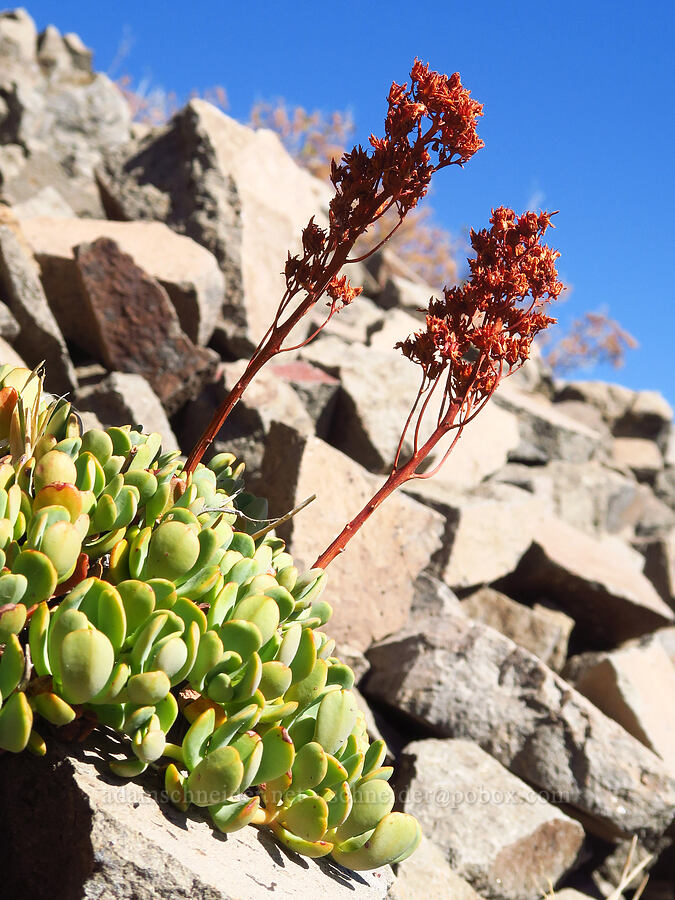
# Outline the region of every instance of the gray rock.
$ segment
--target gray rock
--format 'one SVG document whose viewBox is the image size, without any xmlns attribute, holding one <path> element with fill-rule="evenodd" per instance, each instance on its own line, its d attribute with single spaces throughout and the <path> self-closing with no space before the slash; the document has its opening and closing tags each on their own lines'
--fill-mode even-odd
<svg viewBox="0 0 675 900">
<path fill-rule="evenodd" d="M 658 498 L 672 510 L 675 511 L 675 466 L 671 465 L 658 474 L 655 482 L 654 489 Z"/>
<path fill-rule="evenodd" d="M 115 222 L 87 219 L 22 218 L 19 211 L 22 231 L 40 266 L 42 282 L 51 307 L 66 337 L 75 339 L 80 328 L 82 298 L 75 298 L 72 294 L 78 283 L 74 247 L 104 237 L 116 242 L 123 252 L 130 254 L 139 266 L 160 283 L 167 292 L 178 315 L 182 330 L 194 343 L 206 345 L 214 332 L 224 297 L 224 278 L 213 255 L 190 238 L 176 233 L 160 222 Z"/>
<path fill-rule="evenodd" d="M 376 350 L 389 351 L 393 349 L 398 342 L 403 341 L 410 335 L 420 330 L 424 325 L 424 320 L 421 314 L 414 315 L 404 310 L 395 308 L 388 311 L 386 315 L 381 317 L 378 323 L 378 327 L 373 327 L 367 337 L 366 343 Z"/>
<path fill-rule="evenodd" d="M 5 303 L 0 302 L 0 336 L 5 340 L 11 341 L 18 337 L 20 331 L 20 327 L 16 319 L 9 308 Z"/>
<path fill-rule="evenodd" d="M 363 690 L 366 695 L 395 708 L 440 736 L 472 740 L 519 777 L 547 792 L 548 799 L 560 801 L 583 814 L 589 829 L 604 836 L 664 833 L 675 815 L 675 780 L 663 762 L 527 651 L 485 625 L 448 613 L 441 619 L 426 620 L 371 648 L 367 655 L 372 667 Z"/>
<path fill-rule="evenodd" d="M 332 898 L 360 897 L 384 900 L 394 877 L 388 867 L 372 873 L 353 873 L 324 860 L 309 860 L 280 848 L 270 834 L 251 827 L 225 837 L 214 831 L 202 814 L 184 815 L 163 801 L 156 773 L 142 784 L 112 779 L 98 751 L 77 749 L 65 759 L 63 749 L 40 760 L 28 754 L 5 756 L 0 773 L 5 814 L 0 829 L 2 835 L 3 891 L 7 897 L 100 900 L 173 900 L 180 897 L 207 900 L 267 900 L 272 892 L 291 900 L 311 900 L 323 894 Z"/>
<path fill-rule="evenodd" d="M 470 741 L 429 739 L 410 743 L 402 754 L 397 785 L 404 810 L 416 816 L 426 834 L 444 853 L 450 867 L 484 897 L 494 900 L 539 900 L 550 885 L 555 884 L 573 867 L 584 839 L 583 828 L 530 788 Z"/>
<path fill-rule="evenodd" d="M 316 435 L 325 440 L 330 430 L 332 418 L 339 389 L 339 381 L 321 369 L 301 360 L 294 360 L 289 362 L 272 362 L 269 367 L 270 372 L 290 385 L 299 396 L 307 412 L 314 423 Z"/>
<path fill-rule="evenodd" d="M 22 62 L 34 62 L 36 58 L 37 36 L 37 30 L 34 22 L 24 8 L 12 10 L 6 10 L 0 13 L 0 57 L 7 60 L 14 60 Z"/>
<path fill-rule="evenodd" d="M 561 459 L 573 462 L 586 462 L 598 452 L 600 445 L 600 435 L 595 431 L 558 411 L 555 406 L 539 395 L 528 395 L 506 384 L 495 393 L 493 402 L 505 409 L 517 415 L 520 432 L 521 443 L 510 455 L 511 461 L 531 463 L 544 463 L 552 459 Z"/>
<path fill-rule="evenodd" d="M 27 255 L 13 230 L 6 226 L 0 226 L 0 284 L 4 298 L 13 316 L 19 324 L 20 332 L 14 341 L 15 349 L 31 368 L 44 359 L 47 365 L 47 376 L 46 387 L 54 393 L 65 393 L 73 390 L 77 384 L 75 373 L 65 342 L 43 292 L 35 262 Z"/>
<path fill-rule="evenodd" d="M 396 867 L 396 879 L 389 893 L 389 900 L 429 900 L 439 898 L 448 898 L 452 900 L 482 900 L 469 884 L 452 870 L 443 851 L 423 835 L 421 844 L 410 858 Z"/>
<path fill-rule="evenodd" d="M 465 598 L 460 604 L 466 616 L 489 626 L 503 634 L 534 654 L 555 671 L 559 671 L 564 665 L 567 655 L 567 648 L 570 634 L 574 625 L 574 620 L 561 611 L 552 609 L 536 604 L 531 608 L 515 601 L 500 592 L 488 587 L 485 587 Z"/>
<path fill-rule="evenodd" d="M 562 382 L 556 386 L 555 401 L 578 401 L 595 407 L 600 413 L 605 423 L 612 429 L 615 422 L 623 416 L 635 397 L 635 391 L 623 386 L 606 382 L 589 380 L 585 381 Z"/>
<path fill-rule="evenodd" d="M 12 211 L 19 220 L 45 216 L 50 218 L 69 219 L 76 217 L 74 211 L 54 187 L 48 185 L 22 202 L 13 204 Z M 61 222 L 54 227 L 57 232 Z"/>
<path fill-rule="evenodd" d="M 647 632 L 672 621 L 673 613 L 641 570 L 643 562 L 641 556 L 614 537 L 591 537 L 551 517 L 538 523 L 531 547 L 521 559 L 516 570 L 495 586 L 517 599 L 535 601 L 543 597 L 572 616 L 583 631 L 584 638 L 600 647 L 606 647 Z"/>
<path fill-rule="evenodd" d="M 79 410 L 93 412 L 105 427 L 113 425 L 118 426 L 125 424 L 142 425 L 145 432 L 159 432 L 163 439 L 163 447 L 165 451 L 177 449 L 178 444 L 162 405 L 145 378 L 138 374 L 119 372 L 112 372 L 105 378 L 93 384 L 81 388 L 77 395 L 76 406 Z"/>
<path fill-rule="evenodd" d="M 391 274 L 385 281 L 381 291 L 377 296 L 377 303 L 382 309 L 390 310 L 398 307 L 412 310 L 427 309 L 430 300 L 436 293 L 432 287 L 419 280 L 412 280 L 401 275 Z"/>
<path fill-rule="evenodd" d="M 394 493 L 350 541 L 345 551 L 330 563 L 328 584 L 323 596 L 334 608 L 329 631 L 339 644 L 344 641 L 362 651 L 375 640 L 395 631 L 406 622 L 415 593 L 414 580 L 440 549 L 444 522 L 439 514 L 401 494 Z M 315 492 L 319 495 L 308 511 L 303 511 L 279 530 L 280 536 L 288 541 L 299 565 L 309 567 L 380 487 L 381 482 L 344 454 L 315 437 L 302 436 L 286 425 L 274 422 L 267 438 L 260 482 L 261 493 L 268 497 L 271 515 L 282 515 Z"/>
<path fill-rule="evenodd" d="M 662 394 L 656 391 L 638 391 L 622 415 L 615 421 L 613 432 L 618 437 L 630 437 L 653 440 L 663 452 L 667 446 L 673 419 L 673 410 Z"/>
<path fill-rule="evenodd" d="M 347 343 L 369 343 L 371 336 L 379 331 L 383 326 L 385 319 L 382 311 L 369 297 L 362 294 L 353 302 L 336 313 L 326 327 L 315 339 L 319 341 L 328 338 L 339 338 Z M 321 300 L 307 318 L 306 337 L 313 335 L 325 322 L 328 310 Z M 352 281 L 352 272 L 348 273 Z"/>
<path fill-rule="evenodd" d="M 463 614 L 463 604 L 452 590 L 443 582 L 427 571 L 422 571 L 415 580 L 415 591 L 411 606 L 410 621 L 414 622 L 420 615 L 424 617 L 441 616 L 449 610 L 457 614 Z"/>
</svg>

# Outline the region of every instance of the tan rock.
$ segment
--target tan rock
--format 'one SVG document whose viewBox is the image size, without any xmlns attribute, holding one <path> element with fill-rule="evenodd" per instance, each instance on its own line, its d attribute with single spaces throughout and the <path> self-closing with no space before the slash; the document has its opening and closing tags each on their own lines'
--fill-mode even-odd
<svg viewBox="0 0 675 900">
<path fill-rule="evenodd" d="M 663 703 L 663 697 L 675 698 L 675 668 L 661 644 L 657 640 L 646 644 L 630 646 L 604 654 L 589 655 L 588 664 L 575 671 L 574 686 L 607 715 L 619 723 L 630 733 L 660 756 L 675 775 L 675 709 L 672 703 Z"/>
<path fill-rule="evenodd" d="M 675 608 L 675 528 L 671 528 L 668 532 L 647 543 L 644 549 L 645 557 L 645 574 L 651 581 L 660 595 L 671 607 Z"/>
<path fill-rule="evenodd" d="M 468 882 L 481 896 L 495 900 L 539 900 L 551 883 L 556 884 L 574 864 L 584 839 L 583 829 L 470 741 L 429 739 L 408 744 L 401 759 L 398 786 L 404 809 L 418 818 L 426 834 L 443 851 L 451 869 Z"/>
<path fill-rule="evenodd" d="M 75 745 L 53 749 L 45 760 L 26 754 L 7 754 L 0 769 L 3 808 L 17 843 L 24 847 L 34 841 L 42 850 L 39 867 L 31 853 L 18 852 L 6 841 L 1 857 L 6 869 L 2 889 L 4 897 L 115 898 L 170 900 L 181 897 L 208 900 L 267 900 L 276 893 L 283 900 L 315 900 L 322 895 L 333 900 L 358 897 L 367 900 L 384 900 L 394 877 L 389 866 L 373 872 L 352 873 L 326 860 L 303 859 L 280 848 L 268 829 L 247 828 L 225 837 L 215 831 L 206 814 L 180 813 L 163 798 L 163 782 L 156 771 L 142 783 L 112 779 L 107 770 L 107 760 L 96 747 Z M 111 744 L 112 752 L 119 752 L 119 745 Z"/>
<path fill-rule="evenodd" d="M 416 316 L 404 310 L 395 308 L 386 312 L 379 321 L 380 327 L 373 330 L 366 342 L 372 347 L 377 350 L 389 351 L 394 349 L 396 343 L 403 341 L 410 335 L 418 331 L 423 327 L 424 321 L 421 315 Z"/>
<path fill-rule="evenodd" d="M 537 603 L 531 608 L 515 601 L 500 592 L 488 587 L 485 587 L 465 598 L 462 602 L 462 609 L 468 617 L 490 626 L 530 651 L 556 671 L 561 669 L 566 660 L 568 640 L 575 621 L 561 611 L 549 609 Z"/>
<path fill-rule="evenodd" d="M 443 485 L 434 485 L 434 478 L 411 483 L 407 489 L 412 495 L 442 511 L 449 521 L 445 547 L 447 557 L 442 570 L 442 578 L 453 589 L 473 587 L 489 583 L 505 576 L 515 570 L 521 558 L 530 546 L 538 527 L 538 523 L 545 512 L 545 505 L 540 498 L 511 485 L 486 483 L 466 494 L 443 492 Z"/>
<path fill-rule="evenodd" d="M 190 238 L 176 233 L 161 222 L 121 222 L 91 219 L 24 218 L 20 217 L 22 230 L 41 268 L 41 279 L 51 307 L 66 337 L 73 339 L 77 337 L 84 299 L 73 291 L 77 284 L 74 249 L 78 244 L 92 242 L 101 237 L 110 238 L 142 268 L 165 288 L 178 314 L 182 329 L 193 342 L 205 345 L 210 340 L 221 311 L 225 288 L 223 276 L 213 255 Z"/>
<path fill-rule="evenodd" d="M 389 894 L 390 900 L 442 900 L 482 900 L 471 886 L 451 869 L 444 852 L 427 838 L 423 837 L 420 845 L 411 857 L 396 867 L 396 878 Z"/>
<path fill-rule="evenodd" d="M 328 585 L 323 596 L 334 608 L 329 632 L 339 643 L 344 641 L 363 651 L 374 640 L 394 631 L 406 621 L 414 595 L 414 579 L 439 549 L 443 531 L 443 519 L 439 514 L 400 494 L 393 494 L 350 542 L 346 550 L 329 567 Z M 373 477 L 355 462 L 317 438 L 303 436 L 281 423 L 273 423 L 267 440 L 260 482 L 262 494 L 269 498 L 271 515 L 281 515 L 313 493 L 319 494 L 308 513 L 301 513 L 280 530 L 281 537 L 288 539 L 299 564 L 309 567 L 381 485 L 381 479 Z"/>
<path fill-rule="evenodd" d="M 612 460 L 616 466 L 630 469 L 640 481 L 653 481 L 657 474 L 663 467 L 663 457 L 657 446 L 652 440 L 632 437 L 617 437 L 612 441 Z"/>
<path fill-rule="evenodd" d="M 592 537 L 554 518 L 548 518 L 538 523 L 531 548 L 522 558 L 515 572 L 497 586 L 511 596 L 535 601 L 543 597 L 572 616 L 589 640 L 603 646 L 609 646 L 673 622 L 674 614 L 641 570 L 644 560 L 615 537 Z"/>
<path fill-rule="evenodd" d="M 0 365 L 5 364 L 21 367 L 27 367 L 24 361 L 14 349 L 5 339 L 0 337 Z"/>
</svg>

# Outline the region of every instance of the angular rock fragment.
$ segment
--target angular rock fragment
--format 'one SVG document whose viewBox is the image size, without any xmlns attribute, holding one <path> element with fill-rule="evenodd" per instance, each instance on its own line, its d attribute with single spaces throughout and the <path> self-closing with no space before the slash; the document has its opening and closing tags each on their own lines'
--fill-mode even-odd
<svg viewBox="0 0 675 900">
<path fill-rule="evenodd" d="M 663 761 L 525 650 L 487 626 L 447 612 L 443 619 L 420 620 L 413 626 L 371 648 L 367 654 L 372 666 L 363 689 L 366 696 L 401 711 L 439 736 L 473 740 L 515 774 L 583 815 L 588 828 L 604 837 L 663 834 L 675 816 L 675 779 Z"/>
<path fill-rule="evenodd" d="M 379 320 L 379 327 L 373 327 L 365 342 L 376 350 L 389 351 L 393 349 L 398 342 L 403 341 L 410 335 L 420 330 L 424 323 L 421 314 L 415 315 L 400 309 L 392 309 Z"/>
<path fill-rule="evenodd" d="M 82 388 L 78 392 L 76 406 L 78 410 L 93 412 L 105 427 L 113 425 L 117 426 L 127 423 L 142 425 L 145 433 L 156 432 L 161 434 L 163 439 L 162 444 L 164 451 L 177 449 L 178 445 L 161 402 L 144 377 L 133 373 L 113 372 L 103 379 Z"/>
<path fill-rule="evenodd" d="M 632 401 L 614 424 L 613 432 L 618 437 L 631 437 L 651 440 L 655 442 L 663 452 L 666 448 L 673 419 L 673 410 L 662 394 L 656 391 L 636 391 Z"/>
<path fill-rule="evenodd" d="M 495 393 L 494 402 L 499 406 L 517 415 L 521 440 L 520 445 L 510 455 L 511 461 L 540 464 L 552 459 L 561 459 L 573 462 L 585 462 L 593 457 L 600 448 L 600 435 L 588 427 L 556 410 L 555 405 L 546 401 L 540 396 L 531 396 L 506 385 Z"/>
<path fill-rule="evenodd" d="M 618 467 L 630 469 L 639 481 L 653 483 L 658 473 L 664 467 L 663 457 L 656 444 L 650 439 L 632 437 L 619 437 L 614 439 L 611 446 L 612 450 L 612 461 Z"/>
<path fill-rule="evenodd" d="M 0 302 L 0 336 L 5 340 L 12 341 L 17 338 L 20 332 L 20 327 L 16 319 L 9 308 L 5 303 Z"/>
<path fill-rule="evenodd" d="M 32 368 L 44 359 L 47 367 L 47 388 L 53 392 L 66 393 L 73 390 L 77 384 L 75 373 L 64 339 L 49 307 L 42 288 L 35 262 L 27 256 L 13 230 L 7 226 L 0 226 L 0 287 L 3 297 L 20 328 L 20 332 L 14 340 L 15 349 Z"/>
<path fill-rule="evenodd" d="M 314 431 L 313 423 L 298 395 L 286 381 L 278 377 L 272 367 L 266 367 L 256 376 L 216 437 L 213 447 L 215 452 L 228 451 L 245 460 L 248 479 L 247 483 L 252 490 L 257 489 L 254 481 L 259 473 L 264 450 L 265 439 L 274 421 L 282 421 L 302 434 L 309 435 Z M 220 378 L 206 385 L 197 398 L 187 405 L 176 420 L 176 429 L 185 452 L 189 452 L 207 426 L 217 408 L 234 386 L 246 367 L 246 360 L 219 365 Z M 266 494 L 267 485 L 260 485 L 261 494 Z"/>
<path fill-rule="evenodd" d="M 485 587 L 463 599 L 461 606 L 466 616 L 493 628 L 531 652 L 553 669 L 559 671 L 566 661 L 568 640 L 575 621 L 559 610 L 555 610 L 536 604 L 531 608 L 515 601 L 500 592 L 488 587 Z"/>
<path fill-rule="evenodd" d="M 675 609 L 675 527 L 661 537 L 648 542 L 642 549 L 645 556 L 645 574 L 650 580 L 664 601 Z"/>
<path fill-rule="evenodd" d="M 345 641 L 362 651 L 372 642 L 397 629 L 406 621 L 414 595 L 414 579 L 439 550 L 443 531 L 443 519 L 439 514 L 401 494 L 393 494 L 348 544 L 346 551 L 331 563 L 328 585 L 322 597 L 334 607 L 329 633 L 339 642 Z M 271 425 L 265 448 L 261 479 L 266 488 L 271 515 L 281 516 L 313 493 L 319 495 L 310 510 L 302 512 L 279 530 L 280 536 L 289 541 L 298 566 L 311 564 L 374 493 L 381 482 L 343 454 L 317 438 L 304 436 L 283 424 L 276 422 Z"/>
<path fill-rule="evenodd" d="M 122 252 L 116 243 L 107 238 L 100 238 L 91 244 L 76 247 L 77 271 L 82 292 L 86 302 L 81 329 L 89 353 L 95 353 L 108 369 L 136 373 L 146 378 L 169 414 L 175 412 L 184 402 L 197 394 L 202 385 L 212 376 L 218 358 L 213 352 L 194 345 L 181 330 L 177 316 L 164 289 L 140 268 L 128 254 Z"/>
<path fill-rule="evenodd" d="M 389 893 L 390 900 L 428 900 L 447 897 L 457 900 L 482 900 L 470 885 L 450 868 L 445 853 L 428 838 L 423 837 L 420 845 L 411 857 L 396 867 L 396 879 Z"/>
<path fill-rule="evenodd" d="M 66 337 L 75 340 L 79 329 L 84 299 L 72 293 L 77 282 L 74 246 L 104 237 L 114 241 L 123 252 L 131 255 L 138 266 L 158 281 L 167 292 L 176 310 L 182 329 L 192 342 L 204 345 L 210 340 L 219 317 L 225 290 L 224 279 L 214 256 L 190 238 L 176 233 L 161 222 L 115 222 L 90 219 L 55 219 L 47 217 L 29 218 L 20 217 L 22 232 L 41 268 L 41 279 L 51 307 Z"/>
<path fill-rule="evenodd" d="M 332 417 L 339 389 L 339 381 L 321 369 L 301 360 L 288 362 L 271 363 L 269 369 L 275 377 L 281 379 L 289 384 L 299 396 L 307 412 L 314 423 L 314 428 L 317 436 L 325 439 L 330 429 Z"/>
<path fill-rule="evenodd" d="M 612 536 L 593 537 L 552 518 L 547 518 L 538 524 L 532 545 L 512 574 L 494 586 L 521 600 L 535 601 L 543 597 L 568 613 L 583 631 L 584 640 L 601 649 L 670 623 L 675 616 L 641 570 L 643 562 L 639 555 Z"/>
<path fill-rule="evenodd" d="M 232 346 L 253 348 L 262 336 L 283 293 L 284 283 L 281 273 L 289 250 L 294 253 L 300 246 L 302 228 L 326 205 L 330 189 L 296 165 L 274 133 L 265 130 L 255 131 L 235 121 L 204 101 L 194 99 L 162 129 L 110 156 L 98 174 L 108 218 L 137 219 L 157 219 L 190 236 L 214 253 L 226 277 L 227 296 L 222 327 Z"/>
<path fill-rule="evenodd" d="M 606 714 L 623 726 L 626 730 L 661 757 L 675 776 L 675 707 L 662 699 L 675 697 L 675 668 L 662 645 L 656 639 L 600 654 L 583 654 L 572 667 L 574 687 Z"/>
<path fill-rule="evenodd" d="M 428 739 L 409 743 L 399 761 L 398 787 L 404 810 L 416 816 L 426 834 L 443 852 L 450 867 L 484 897 L 494 900 L 539 900 L 551 883 L 555 885 L 574 864 L 584 839 L 583 828 L 510 773 L 475 744 L 468 741 Z"/>
</svg>

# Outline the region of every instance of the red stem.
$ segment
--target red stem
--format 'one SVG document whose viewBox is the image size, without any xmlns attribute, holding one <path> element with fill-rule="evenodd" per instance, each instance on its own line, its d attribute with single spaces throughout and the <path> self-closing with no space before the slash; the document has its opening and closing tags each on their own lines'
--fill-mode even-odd
<svg viewBox="0 0 675 900">
<path fill-rule="evenodd" d="M 410 458 L 405 464 L 398 469 L 394 469 L 383 485 L 356 516 L 348 523 L 342 531 L 322 554 L 316 560 L 313 567 L 325 569 L 328 564 L 345 549 L 346 545 L 384 500 L 400 486 L 415 477 L 417 467 L 452 427 L 455 417 L 461 408 L 461 404 L 455 402 L 448 410 L 442 422 L 435 430 L 429 438 Z"/>
</svg>

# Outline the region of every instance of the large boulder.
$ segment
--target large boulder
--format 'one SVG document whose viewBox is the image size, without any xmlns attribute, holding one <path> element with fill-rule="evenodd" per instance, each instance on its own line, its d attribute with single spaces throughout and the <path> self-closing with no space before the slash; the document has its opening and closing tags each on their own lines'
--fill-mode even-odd
<svg viewBox="0 0 675 900">
<path fill-rule="evenodd" d="M 531 547 L 522 557 L 515 571 L 496 586 L 517 599 L 535 601 L 543 597 L 571 615 L 583 631 L 584 640 L 602 649 L 672 622 L 674 614 L 642 571 L 642 556 L 613 536 L 592 537 L 550 516 L 538 523 Z"/>
<path fill-rule="evenodd" d="M 400 759 L 397 785 L 404 810 L 416 816 L 430 840 L 442 849 L 453 871 L 468 881 L 481 896 L 495 900 L 539 900 L 550 885 L 556 884 L 575 863 L 584 840 L 584 829 L 512 774 L 475 744 L 468 741 L 427 739 L 408 744 Z"/>
<path fill-rule="evenodd" d="M 516 775 L 582 814 L 590 829 L 606 837 L 663 834 L 675 817 L 675 778 L 661 759 L 588 701 L 529 652 L 487 626 L 447 611 L 442 618 L 423 619 L 371 648 L 367 655 L 372 665 L 363 689 L 366 696 L 402 713 L 439 736 L 473 740 Z"/>
<path fill-rule="evenodd" d="M 110 775 L 100 749 L 89 744 L 86 749 L 57 747 L 45 758 L 10 754 L 3 757 L 0 776 L 4 812 L 0 823 L 0 861 L 3 871 L 3 892 L 6 897 L 24 897 L 33 900 L 66 900 L 104 898 L 119 900 L 173 900 L 180 897 L 207 900 L 267 900 L 274 892 L 289 900 L 311 900 L 323 894 L 335 899 L 359 896 L 367 900 L 384 900 L 393 875 L 388 867 L 371 873 L 353 873 L 326 860 L 307 860 L 280 848 L 270 834 L 250 826 L 227 837 L 214 831 L 203 814 L 180 814 L 157 790 L 157 772 L 142 784 L 120 781 Z"/>
<path fill-rule="evenodd" d="M 265 130 L 255 131 L 231 119 L 206 101 L 193 100 L 164 127 L 110 155 L 98 173 L 108 218 L 161 220 L 209 249 L 217 258 L 226 277 L 227 294 L 222 327 L 230 346 L 238 348 L 254 347 L 264 334 L 283 295 L 285 284 L 281 273 L 288 253 L 299 250 L 302 228 L 328 204 L 329 188 L 297 166 L 274 133 Z"/>
<path fill-rule="evenodd" d="M 204 345 L 210 340 L 219 317 L 225 291 L 224 278 L 213 255 L 190 238 L 176 233 L 160 222 L 119 222 L 90 219 L 23 218 L 19 216 L 22 232 L 40 266 L 42 282 L 50 305 L 66 337 L 74 340 L 80 327 L 82 298 L 73 296 L 78 283 L 74 248 L 81 243 L 90 243 L 103 236 L 115 241 L 122 251 L 132 256 L 137 264 L 165 288 L 176 310 L 182 329 L 193 342 Z"/>
<path fill-rule="evenodd" d="M 397 630 L 406 621 L 415 593 L 414 580 L 440 549 L 444 519 L 437 513 L 399 493 L 392 495 L 351 540 L 345 550 L 328 567 L 328 586 L 323 596 L 333 606 L 334 614 L 329 626 L 331 635 L 362 650 L 378 639 Z M 283 423 L 272 423 L 266 443 L 259 489 L 269 500 L 270 514 L 281 516 L 316 491 L 318 498 L 309 510 L 304 510 L 279 530 L 280 535 L 288 541 L 297 560 L 309 566 L 376 492 L 381 482 L 343 454 L 316 437 L 302 435 Z"/>
</svg>

